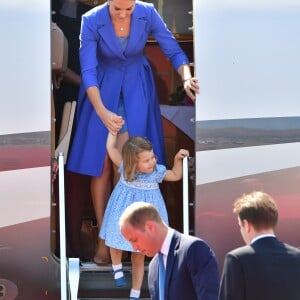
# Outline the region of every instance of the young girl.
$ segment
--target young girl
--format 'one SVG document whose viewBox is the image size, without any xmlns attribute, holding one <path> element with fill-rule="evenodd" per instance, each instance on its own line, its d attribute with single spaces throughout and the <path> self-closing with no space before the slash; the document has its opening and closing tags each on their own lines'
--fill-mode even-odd
<svg viewBox="0 0 300 300">
<path fill-rule="evenodd" d="M 190 153 L 184 149 L 181 150 L 175 155 L 173 169 L 167 170 L 165 166 L 158 164 L 152 145 L 149 141 L 141 137 L 137 136 L 130 138 L 124 145 L 121 154 L 118 150 L 116 144 L 117 136 L 109 132 L 107 140 L 107 150 L 110 157 L 114 164 L 119 168 L 120 178 L 111 195 L 107 205 L 100 233 L 100 237 L 105 240 L 106 245 L 110 247 L 110 252 L 114 274 L 115 286 L 120 287 L 127 285 L 122 268 L 122 251 L 131 251 L 132 273 L 132 288 L 130 292 L 130 300 L 134 300 L 139 299 L 144 273 L 144 255 L 134 251 L 129 242 L 121 235 L 119 227 L 119 219 L 124 210 L 132 203 L 136 201 L 143 201 L 148 202 L 156 207 L 165 223 L 168 224 L 168 217 L 165 204 L 159 188 L 159 184 L 162 180 L 171 181 L 179 181 L 182 177 L 182 159 Z"/>
</svg>

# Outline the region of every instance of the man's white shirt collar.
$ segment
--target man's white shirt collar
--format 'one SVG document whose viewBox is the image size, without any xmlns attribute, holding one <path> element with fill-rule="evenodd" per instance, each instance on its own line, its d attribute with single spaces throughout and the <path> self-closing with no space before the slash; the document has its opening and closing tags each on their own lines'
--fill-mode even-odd
<svg viewBox="0 0 300 300">
<path fill-rule="evenodd" d="M 171 241 L 174 233 L 174 229 L 169 227 L 168 226 L 168 231 L 164 241 L 163 243 L 160 251 L 163 255 L 164 263 L 166 267 L 166 265 L 167 257 L 169 252 Z"/>
<path fill-rule="evenodd" d="M 275 235 L 273 234 L 263 234 L 261 235 L 260 235 L 252 239 L 251 244 L 252 244 L 258 240 L 262 238 L 269 237 L 275 237 Z"/>
</svg>

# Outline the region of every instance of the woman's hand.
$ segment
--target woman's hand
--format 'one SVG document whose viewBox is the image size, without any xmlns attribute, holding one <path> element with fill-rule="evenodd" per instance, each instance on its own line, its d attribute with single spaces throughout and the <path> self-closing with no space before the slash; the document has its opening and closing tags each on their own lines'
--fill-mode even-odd
<svg viewBox="0 0 300 300">
<path fill-rule="evenodd" d="M 102 121 L 107 128 L 111 134 L 116 135 L 117 133 L 122 127 L 124 123 L 124 121 L 122 117 L 108 110 L 106 110 L 100 117 Z"/>
<path fill-rule="evenodd" d="M 197 78 L 193 77 L 190 77 L 190 78 L 183 80 L 183 86 L 186 93 L 192 100 L 194 103 L 196 99 L 195 93 L 196 94 L 198 94 L 200 89 Z"/>
<path fill-rule="evenodd" d="M 122 117 L 112 112 L 105 107 L 100 96 L 100 92 L 97 86 L 92 86 L 87 89 L 87 94 L 93 106 L 95 111 L 106 127 L 112 134 L 116 135 L 118 131 L 123 127 L 124 121 Z"/>
</svg>

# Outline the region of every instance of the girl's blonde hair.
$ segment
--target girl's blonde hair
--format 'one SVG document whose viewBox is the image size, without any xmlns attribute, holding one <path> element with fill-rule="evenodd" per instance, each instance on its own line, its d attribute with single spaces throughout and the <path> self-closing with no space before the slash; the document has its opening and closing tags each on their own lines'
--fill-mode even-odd
<svg viewBox="0 0 300 300">
<path fill-rule="evenodd" d="M 152 151 L 153 149 L 153 145 L 146 139 L 140 136 L 135 136 L 130 138 L 125 142 L 125 143 L 122 149 L 122 157 L 123 161 L 124 173 L 125 180 L 130 182 L 134 180 L 135 178 L 136 169 L 136 165 L 138 158 L 138 154 L 144 151 Z"/>
</svg>

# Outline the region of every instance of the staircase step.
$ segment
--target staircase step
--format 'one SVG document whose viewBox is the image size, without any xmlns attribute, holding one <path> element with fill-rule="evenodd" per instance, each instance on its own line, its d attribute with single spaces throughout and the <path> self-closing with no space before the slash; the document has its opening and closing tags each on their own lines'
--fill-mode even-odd
<svg viewBox="0 0 300 300">
<path fill-rule="evenodd" d="M 128 300 L 128 296 L 127 298 L 77 298 L 80 300 Z M 150 298 L 140 298 L 140 300 L 150 300 Z"/>
<path fill-rule="evenodd" d="M 131 286 L 131 263 L 124 263 L 123 266 L 124 273 L 127 281 L 127 286 L 123 288 L 119 288 L 115 287 L 113 278 L 112 269 L 110 265 L 104 266 L 100 266 L 92 262 L 81 262 L 80 269 L 80 276 L 78 294 L 78 298 L 82 300 L 99 299 L 117 299 L 119 300 L 124 299 L 128 300 Z M 145 272 L 141 292 L 141 299 L 146 300 L 150 299 L 149 296 L 147 281 L 148 271 L 148 265 L 149 264 L 145 263 Z"/>
</svg>

